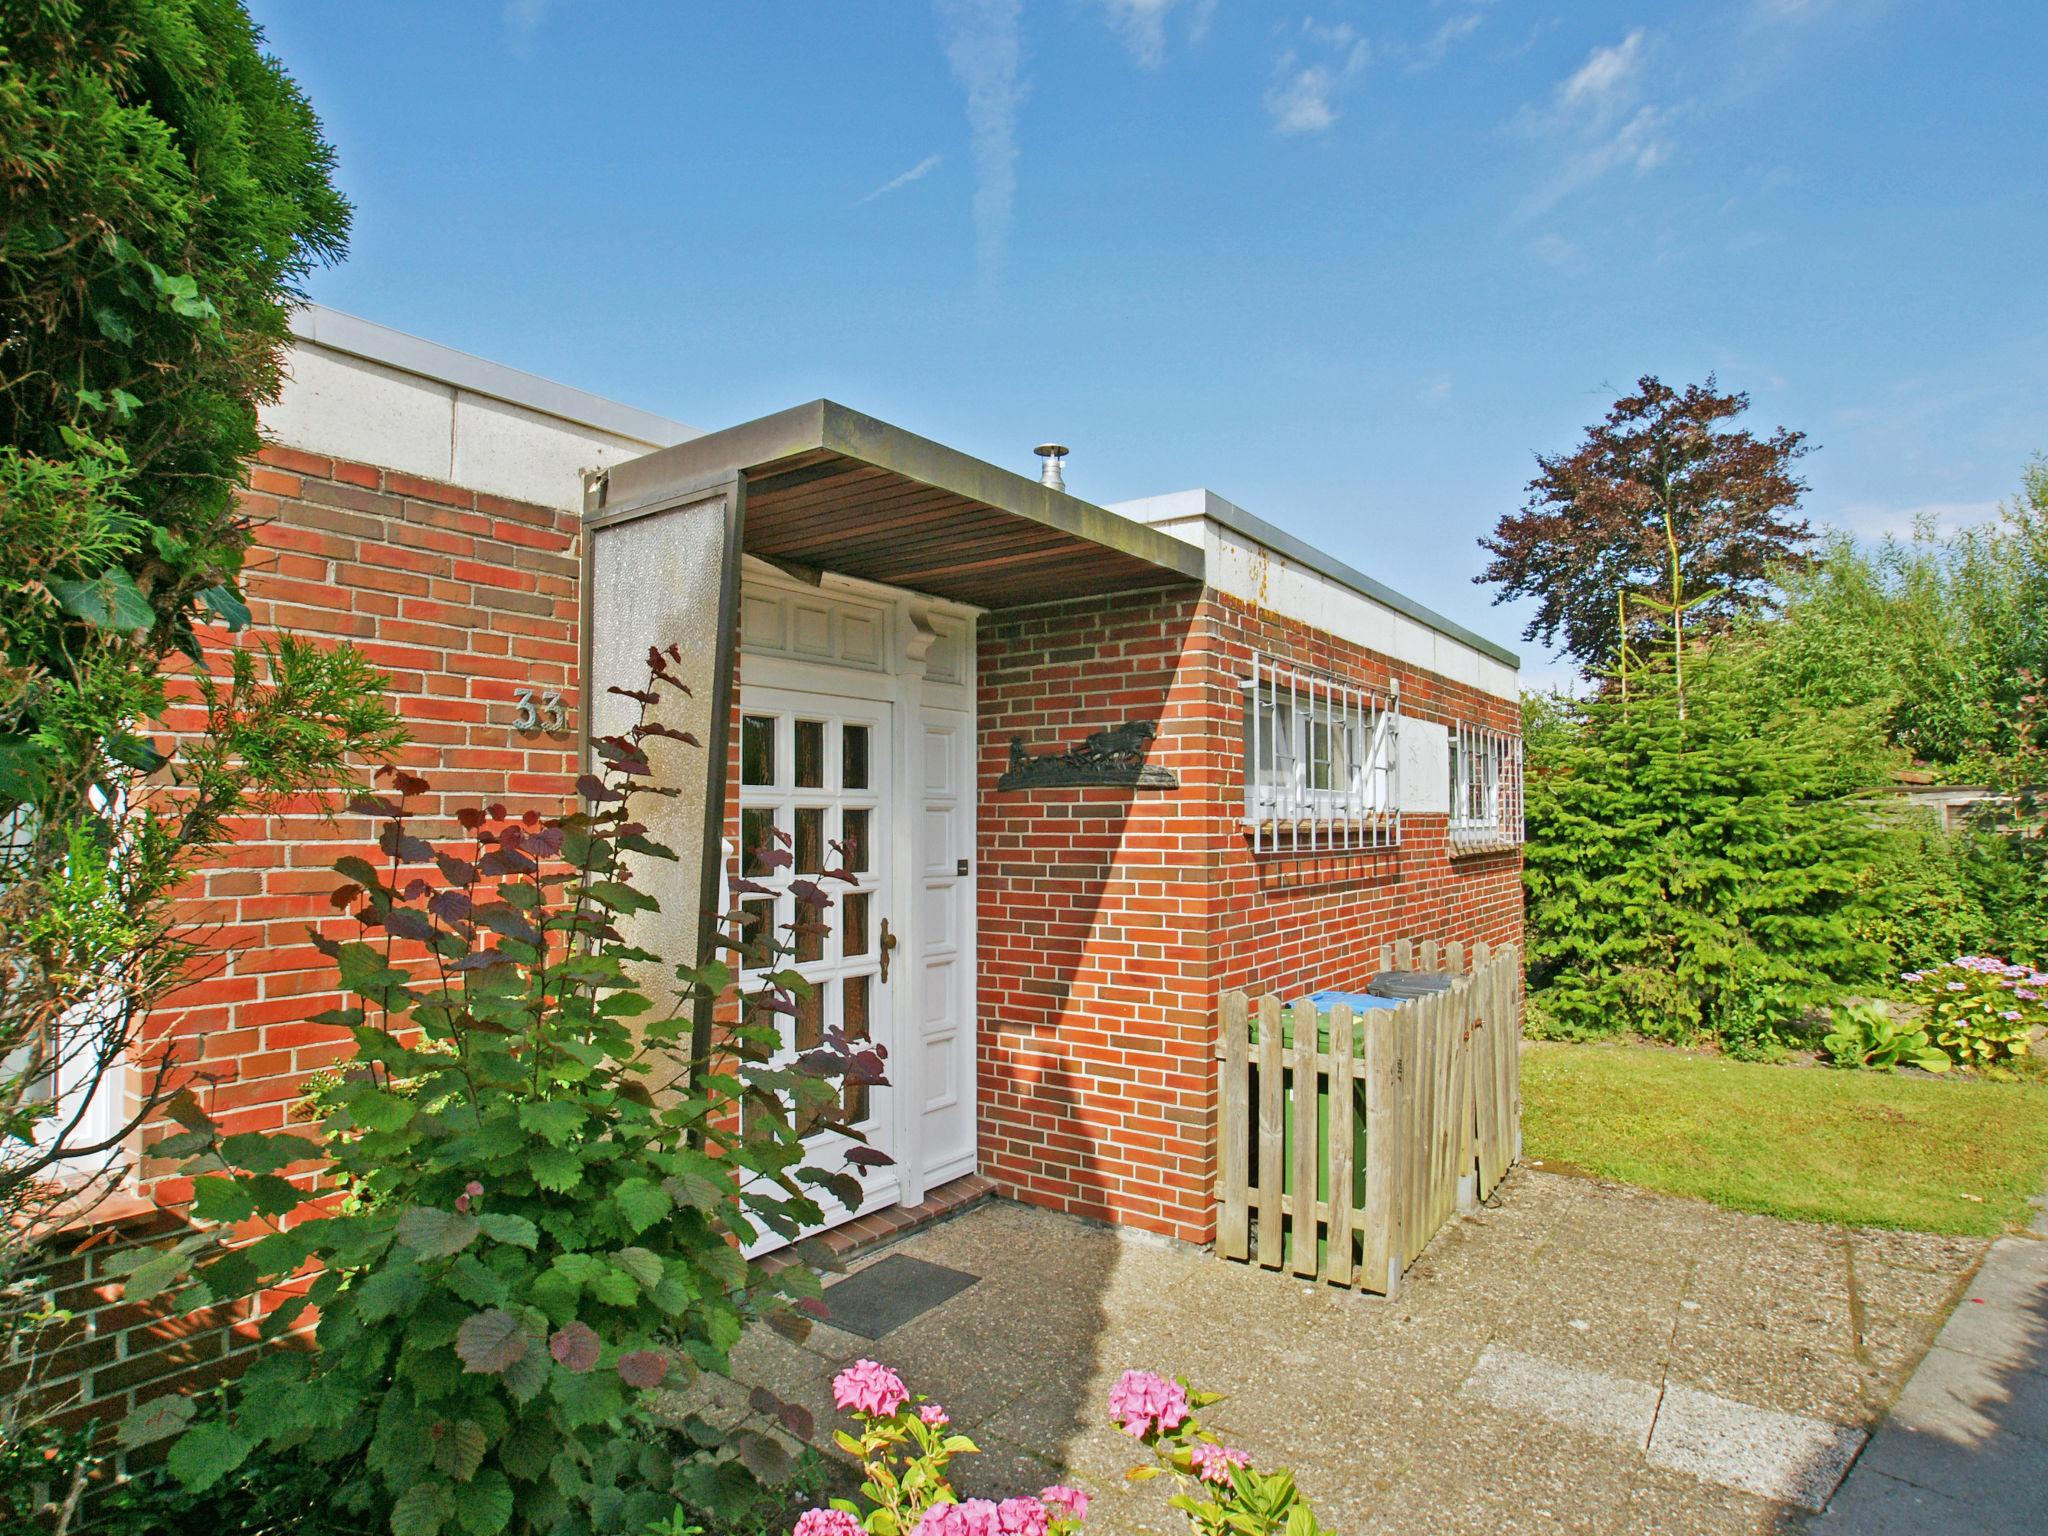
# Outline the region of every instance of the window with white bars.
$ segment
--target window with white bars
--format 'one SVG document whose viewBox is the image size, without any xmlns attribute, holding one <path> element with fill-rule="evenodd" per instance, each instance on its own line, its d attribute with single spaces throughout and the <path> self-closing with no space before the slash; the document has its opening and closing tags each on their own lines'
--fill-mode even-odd
<svg viewBox="0 0 2048 1536">
<path fill-rule="evenodd" d="M 1519 737 L 1503 731 L 1460 723 L 1452 730 L 1449 743 L 1449 831 L 1452 842 L 1463 847 L 1520 845 L 1524 840 L 1522 777 L 1522 745 Z"/>
<path fill-rule="evenodd" d="M 1292 847 L 1375 849 L 1398 845 L 1400 830 L 1398 779 L 1398 689 L 1385 696 L 1324 677 L 1286 668 L 1259 654 L 1245 683 L 1245 829 L 1256 852 Z"/>
</svg>

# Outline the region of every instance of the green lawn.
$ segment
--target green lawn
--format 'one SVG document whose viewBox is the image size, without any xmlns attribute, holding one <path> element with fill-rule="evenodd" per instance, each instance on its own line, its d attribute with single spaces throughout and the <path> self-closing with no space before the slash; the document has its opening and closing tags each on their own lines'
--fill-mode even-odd
<svg viewBox="0 0 2048 1536">
<path fill-rule="evenodd" d="M 1525 1155 L 1659 1190 L 1704 1198 L 1735 1208 L 1807 1220 L 1974 1235 L 1995 1234 L 2031 1218 L 2027 1198 L 2041 1192 L 2048 1167 L 2048 1086 L 1751 1064 L 1643 1045 L 1531 1042 L 1523 1057 Z"/>
</svg>

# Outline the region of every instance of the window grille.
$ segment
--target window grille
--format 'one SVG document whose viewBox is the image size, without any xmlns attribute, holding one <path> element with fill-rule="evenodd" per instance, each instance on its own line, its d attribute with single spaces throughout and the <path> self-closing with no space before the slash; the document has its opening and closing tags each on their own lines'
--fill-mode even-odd
<svg viewBox="0 0 2048 1536">
<path fill-rule="evenodd" d="M 1460 723 L 1450 737 L 1450 839 L 1460 846 L 1516 846 L 1524 841 L 1522 746 L 1520 737 L 1500 730 Z"/>
<path fill-rule="evenodd" d="M 1376 849 L 1398 846 L 1400 834 L 1397 752 L 1399 709 L 1398 684 L 1387 696 L 1281 666 L 1257 654 L 1245 684 L 1245 826 L 1255 853 L 1279 848 Z"/>
</svg>

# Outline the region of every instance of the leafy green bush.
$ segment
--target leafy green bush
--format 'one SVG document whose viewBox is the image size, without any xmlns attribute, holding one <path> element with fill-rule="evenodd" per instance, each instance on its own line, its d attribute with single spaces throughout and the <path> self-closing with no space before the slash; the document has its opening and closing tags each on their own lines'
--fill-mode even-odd
<svg viewBox="0 0 2048 1536">
<path fill-rule="evenodd" d="M 1555 1034 L 1593 1037 L 1627 1030 L 1682 1041 L 1716 1033 L 1755 1006 L 1746 1000 L 1763 988 L 1786 1009 L 1809 1009 L 1883 973 L 1883 950 L 1856 931 L 1862 881 L 1875 831 L 1866 813 L 1843 793 L 1841 761 L 1861 751 L 1855 720 L 1795 708 L 1763 709 L 1753 686 L 1754 648 L 1723 642 L 1687 657 L 1683 702 L 1668 664 L 1641 668 L 1625 701 L 1616 690 L 1560 707 L 1527 740 L 1527 937 L 1530 977 Z"/>
<path fill-rule="evenodd" d="M 1809 1045 L 1815 1032 L 1809 1021 L 1811 1011 L 1795 1003 L 1785 987 L 1760 984 L 1736 987 L 1724 1003 L 1718 1019 L 1717 1041 L 1725 1054 L 1737 1060 L 1773 1063 L 1784 1061 L 1793 1050 Z"/>
<path fill-rule="evenodd" d="M 1864 1003 L 1843 1006 L 1835 1011 L 1834 1026 L 1823 1038 L 1823 1046 L 1838 1067 L 1893 1071 L 1904 1064 L 1937 1073 L 1949 1071 L 1950 1058 L 1934 1045 L 1927 1031 L 1917 1022 L 1893 1017 L 1882 1004 Z"/>
<path fill-rule="evenodd" d="M 344 857 L 335 904 L 361 924 L 363 939 L 318 938 L 357 1004 L 320 1017 L 354 1035 L 355 1066 L 331 1092 L 319 1141 L 284 1134 L 223 1136 L 189 1097 L 177 1106 L 185 1130 L 166 1150 L 198 1160 L 191 1213 L 208 1228 L 141 1263 L 127 1278 L 130 1300 L 182 1283 L 181 1310 L 236 1297 L 305 1270 L 302 1295 L 265 1318 L 272 1338 L 317 1307 L 317 1352 L 274 1351 L 249 1369 L 228 1413 L 194 1421 L 183 1399 L 158 1399 L 129 1420 L 130 1439 L 176 1434 L 168 1467 L 190 1489 L 214 1488 L 260 1446 L 331 1470 L 333 1506 L 387 1523 L 394 1536 L 573 1530 L 636 1532 L 688 1502 L 717 1507 L 719 1468 L 653 1428 L 647 1394 L 726 1367 L 728 1352 L 755 1315 L 800 1336 L 820 1290 L 809 1268 L 751 1265 L 740 1250 L 765 1228 L 789 1238 L 822 1219 L 817 1190 L 857 1204 L 857 1180 L 806 1166 L 805 1135 L 823 1126 L 846 1136 L 841 1083 L 880 1083 L 880 1054 L 834 1029 L 787 1067 L 766 1062 L 805 982 L 786 970 L 711 1060 L 690 1059 L 693 1001 L 730 983 L 722 961 L 676 967 L 684 996 L 673 1012 L 656 1010 L 628 972 L 657 958 L 623 940 L 615 920 L 656 906 L 632 881 L 634 858 L 673 858 L 630 814 L 633 800 L 652 793 L 645 742 L 681 734 L 651 720 L 645 704 L 639 724 L 595 744 L 609 771 L 579 784 L 589 812 L 508 819 L 502 807 L 458 812 L 463 841 L 438 847 L 414 832 L 409 804 L 428 784 L 403 772 L 358 807 L 381 821 L 385 868 Z M 746 1429 L 720 1443 L 764 1475 L 787 1469 L 777 1441 Z M 672 651 L 653 654 L 647 704 L 676 687 Z M 801 1409 L 769 1402 L 790 1429 L 809 1429 Z M 317 1170 L 320 1195 L 288 1171 Z M 887 1161 L 858 1144 L 850 1160 Z"/>
<path fill-rule="evenodd" d="M 143 1046 L 140 1026 L 160 998 L 189 978 L 190 944 L 172 922 L 171 899 L 239 819 L 357 782 L 362 759 L 387 756 L 402 738 L 376 673 L 353 651 L 290 641 L 219 654 L 251 617 L 238 586 L 253 533 L 234 496 L 259 441 L 258 406 L 276 396 L 291 307 L 306 273 L 342 253 L 350 210 L 331 184 L 332 156 L 311 110 L 235 0 L 0 0 L 0 828 L 0 1208 L 0 1280 L 32 1263 L 53 1208 L 110 1186 L 135 1131 L 153 1119 L 173 1083 L 160 1045 Z M 54 1113 L 57 1080 L 83 1100 L 107 1074 L 122 1074 L 125 1111 L 113 1126 Z M 0 1356 L 19 1362 L 42 1352 L 32 1315 L 0 1298 Z M 0 1433 L 46 1409 L 12 1386 L 0 1402 Z M 171 741 L 166 718 L 196 704 L 204 723 Z"/>
<path fill-rule="evenodd" d="M 1967 955 L 1930 970 L 1904 975 L 1909 998 L 1923 1010 L 1932 1039 L 1958 1066 L 2004 1073 L 2014 1059 L 2028 1055 L 2032 1031 L 2048 1026 L 2048 974 L 1990 956 Z"/>
</svg>

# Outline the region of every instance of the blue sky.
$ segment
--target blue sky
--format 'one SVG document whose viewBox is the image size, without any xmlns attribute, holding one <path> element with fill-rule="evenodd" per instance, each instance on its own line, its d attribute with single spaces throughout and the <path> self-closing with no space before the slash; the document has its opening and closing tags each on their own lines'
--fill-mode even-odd
<svg viewBox="0 0 2048 1536">
<path fill-rule="evenodd" d="M 1221 0 L 943 0 L 937 4 L 324 3 L 255 0 L 252 9 L 326 121 L 357 216 L 351 259 L 312 282 L 318 301 L 708 428 L 825 395 L 1026 473 L 1047 436 L 1070 444 L 1069 488 L 1103 502 L 1204 485 L 1489 634 L 1519 646 L 1522 613 L 1488 606 L 1475 539 L 1520 504 L 1534 449 L 1563 449 L 1640 373 L 1719 380 L 1753 395 L 1752 425 L 1807 430 L 1810 516 L 1864 533 L 1988 517 L 2048 439 L 2047 18 L 2033 3 L 1939 5 L 1879 0 L 1724 0 L 1696 5 L 1360 0 L 1302 8 Z M 1540 651 L 1522 646 L 1531 682 L 1553 673 Z"/>
</svg>

